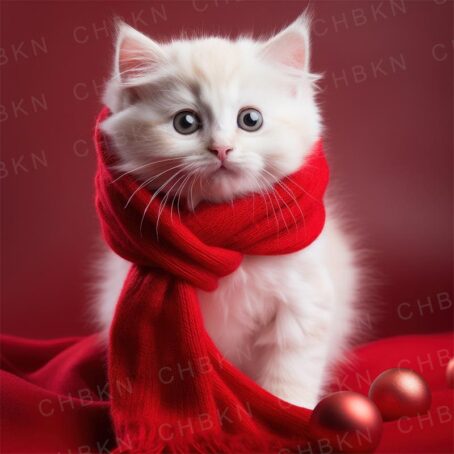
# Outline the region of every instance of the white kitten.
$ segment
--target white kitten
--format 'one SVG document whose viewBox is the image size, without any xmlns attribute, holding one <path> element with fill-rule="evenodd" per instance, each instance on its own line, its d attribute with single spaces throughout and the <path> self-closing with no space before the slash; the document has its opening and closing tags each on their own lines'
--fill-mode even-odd
<svg viewBox="0 0 454 454">
<path fill-rule="evenodd" d="M 108 84 L 104 101 L 113 113 L 101 126 L 112 141 L 120 159 L 120 171 L 133 173 L 153 189 L 166 192 L 175 205 L 185 203 L 193 209 L 201 199 L 216 202 L 234 199 L 245 193 L 264 190 L 277 180 L 297 170 L 321 134 L 320 116 L 315 99 L 314 82 L 317 78 L 309 72 L 309 25 L 306 17 L 302 17 L 267 42 L 244 38 L 234 40 L 212 37 L 158 44 L 125 24 L 120 24 L 116 50 L 114 73 Z M 300 252 L 279 256 L 247 256 L 238 270 L 221 281 L 218 289 L 210 293 L 198 291 L 207 331 L 222 353 L 232 362 L 268 391 L 294 404 L 311 408 L 317 403 L 327 378 L 327 366 L 340 356 L 350 330 L 358 278 L 352 249 L 328 212 L 327 224 L 315 243 Z M 129 264 L 111 252 L 102 264 L 106 276 L 102 281 L 98 313 L 103 327 L 108 328 Z"/>
</svg>

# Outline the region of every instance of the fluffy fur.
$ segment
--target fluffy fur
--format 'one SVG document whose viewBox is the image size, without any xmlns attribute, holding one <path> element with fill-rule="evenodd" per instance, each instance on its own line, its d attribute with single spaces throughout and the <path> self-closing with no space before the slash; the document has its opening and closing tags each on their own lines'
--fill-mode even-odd
<svg viewBox="0 0 454 454">
<path fill-rule="evenodd" d="M 315 97 L 315 76 L 309 72 L 309 20 L 301 16 L 291 25 L 268 40 L 245 38 L 232 40 L 216 37 L 185 39 L 159 44 L 123 23 L 119 27 L 113 75 L 108 84 L 104 101 L 113 113 L 101 126 L 112 141 L 119 157 L 118 174 L 131 173 L 157 192 L 166 194 L 164 200 L 175 205 L 175 216 L 179 209 L 194 209 L 201 200 L 215 202 L 231 200 L 251 192 L 263 192 L 275 182 L 297 170 L 321 134 L 321 120 Z M 297 253 L 275 257 L 247 256 L 238 270 L 221 281 L 218 289 L 212 293 L 198 292 L 207 332 L 226 357 L 268 391 L 294 404 L 314 408 L 328 379 L 330 363 L 339 358 L 351 331 L 358 278 L 354 252 L 329 210 L 326 226 L 318 239 L 309 247 Z M 106 276 L 101 280 L 98 307 L 99 320 L 105 329 L 109 326 L 129 263 L 109 252 L 102 265 Z M 187 109 L 196 112 L 203 126 L 192 134 L 184 135 L 177 132 L 173 124 L 174 114 Z M 263 115 L 263 125 L 259 130 L 251 132 L 238 128 L 237 113 L 248 106 L 256 109 Z M 208 149 L 225 145 L 232 149 L 223 163 Z M 270 211 L 270 217 L 280 215 Z"/>
</svg>

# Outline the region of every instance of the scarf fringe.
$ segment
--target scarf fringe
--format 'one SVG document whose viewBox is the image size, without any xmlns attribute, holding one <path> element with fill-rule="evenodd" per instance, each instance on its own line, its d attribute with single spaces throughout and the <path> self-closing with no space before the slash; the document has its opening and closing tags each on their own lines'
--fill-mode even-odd
<svg viewBox="0 0 454 454">
<path fill-rule="evenodd" d="M 185 438 L 181 437 L 177 440 L 172 440 L 164 441 L 157 436 L 151 439 L 141 440 L 134 441 L 127 446 L 118 446 L 112 452 L 112 454 L 277 454 L 281 452 L 289 453 L 296 449 L 299 451 L 303 450 L 310 443 L 305 440 L 295 440 L 272 437 L 265 439 L 262 434 L 260 439 L 253 436 L 239 435 L 233 435 L 222 432 L 216 434 L 210 433 L 209 436 L 189 437 Z"/>
</svg>

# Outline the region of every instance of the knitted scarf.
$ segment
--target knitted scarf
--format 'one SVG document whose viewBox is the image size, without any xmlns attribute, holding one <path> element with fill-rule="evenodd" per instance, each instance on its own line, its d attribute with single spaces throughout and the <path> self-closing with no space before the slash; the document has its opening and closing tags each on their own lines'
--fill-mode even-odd
<svg viewBox="0 0 454 454">
<path fill-rule="evenodd" d="M 98 117 L 95 134 L 98 163 L 96 179 L 96 204 L 105 241 L 119 255 L 132 263 L 117 304 L 110 333 L 108 368 L 111 402 L 111 414 L 118 446 L 116 453 L 226 453 L 277 452 L 281 449 L 305 445 L 310 438 L 308 423 L 310 411 L 281 401 L 257 385 L 224 358 L 205 330 L 196 290 L 214 291 L 220 279 L 235 271 L 240 265 L 244 255 L 275 255 L 295 252 L 306 247 L 315 240 L 323 228 L 325 216 L 322 200 L 328 180 L 328 168 L 320 143 L 316 144 L 311 154 L 301 169 L 275 186 L 267 196 L 260 194 L 250 195 L 230 203 L 220 204 L 201 203 L 194 212 L 184 209 L 178 217 L 167 204 L 160 206 L 162 199 L 157 197 L 150 202 L 152 193 L 129 175 L 119 177 L 112 168 L 116 158 L 110 151 L 108 141 L 100 132 L 99 125 L 109 114 L 105 108 Z M 127 201 L 137 189 L 136 194 L 126 208 Z M 159 229 L 156 235 L 156 223 L 159 216 Z"/>
</svg>

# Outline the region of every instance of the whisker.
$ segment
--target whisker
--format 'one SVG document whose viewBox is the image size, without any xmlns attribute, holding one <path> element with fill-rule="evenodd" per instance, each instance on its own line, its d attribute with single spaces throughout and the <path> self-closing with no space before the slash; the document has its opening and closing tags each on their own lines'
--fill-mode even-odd
<svg viewBox="0 0 454 454">
<path fill-rule="evenodd" d="M 277 179 L 275 175 L 265 169 L 262 170 L 265 172 L 273 178 L 275 178 L 278 185 L 284 189 L 293 199 L 294 200 L 296 205 L 299 209 L 299 205 L 293 193 L 290 193 L 284 186 L 282 182 L 278 179 Z M 292 217 L 295 225 L 296 228 L 298 224 L 296 219 L 291 209 L 282 196 L 281 196 L 278 191 L 277 194 L 285 205 Z"/>
<path fill-rule="evenodd" d="M 182 158 L 180 157 L 176 157 L 174 158 L 170 158 L 157 161 L 150 162 L 137 167 L 131 170 L 124 173 L 113 180 L 110 184 L 112 184 L 116 182 L 120 179 L 127 175 L 137 171 L 138 170 L 154 164 L 165 162 L 177 160 Z"/>
<path fill-rule="evenodd" d="M 127 202 L 126 203 L 124 208 L 128 208 L 127 207 L 136 193 L 142 189 L 144 187 L 160 176 L 170 171 L 174 170 L 183 166 L 187 165 L 186 163 L 182 163 L 178 165 L 165 170 L 162 172 L 149 178 L 140 184 L 129 198 Z"/>
<path fill-rule="evenodd" d="M 316 198 L 311 194 L 304 188 L 297 183 L 289 174 L 288 176 L 284 177 L 287 179 L 298 188 L 303 191 L 306 195 L 313 199 L 313 200 L 318 202 L 318 199 Z M 272 163 L 268 161 L 267 160 L 267 164 L 273 167 L 274 167 L 275 170 L 277 170 L 277 167 Z M 309 168 L 315 168 L 317 167 L 309 164 L 304 165 Z"/>
<path fill-rule="evenodd" d="M 176 190 L 171 203 L 171 210 L 170 215 L 172 223 L 173 221 L 173 208 L 176 196 L 177 196 L 179 191 L 182 190 L 183 186 L 187 180 L 190 175 L 190 173 L 186 175 L 184 173 L 172 186 L 168 191 L 170 193 L 175 186 L 182 180 L 184 181 L 180 184 L 180 187 Z M 189 164 L 186 170 L 190 171 L 189 170 L 194 167 L 194 164 Z M 181 216 L 179 210 L 178 203 L 177 205 L 178 213 L 179 213 L 179 217 L 181 220 Z"/>
<path fill-rule="evenodd" d="M 191 184 L 189 193 L 190 197 L 190 204 L 191 210 L 194 210 L 195 206 L 194 208 L 193 188 L 198 177 L 200 178 L 200 174 L 198 175 L 196 175 Z"/>
<path fill-rule="evenodd" d="M 276 223 L 276 225 L 279 229 L 279 222 L 275 208 L 273 202 L 271 198 L 270 191 L 271 190 L 273 189 L 273 185 L 268 183 L 264 177 L 261 177 L 263 183 L 265 187 L 265 194 L 267 197 L 270 203 L 270 205 L 273 211 L 273 215 Z"/>
<path fill-rule="evenodd" d="M 189 173 L 187 177 L 183 182 L 179 191 L 178 197 L 177 200 L 177 205 L 178 215 L 181 222 L 181 215 L 180 208 L 181 198 L 183 191 L 183 190 L 186 185 L 195 174 L 197 172 L 198 168 L 197 166 L 195 169 L 190 172 Z"/>
<path fill-rule="evenodd" d="M 270 202 L 271 208 L 275 208 L 272 205 L 271 200 L 268 193 L 269 185 L 268 187 L 267 183 L 260 175 L 258 176 L 253 175 L 251 171 L 251 174 L 257 184 L 259 188 L 258 194 L 263 198 L 265 205 L 266 211 L 266 215 L 267 219 L 269 217 L 268 202 Z"/>
<path fill-rule="evenodd" d="M 278 197 L 277 199 L 276 191 L 272 190 L 271 193 L 273 195 L 276 202 L 278 206 L 281 216 L 283 222 L 286 228 L 287 232 L 289 232 L 289 229 L 280 203 Z M 271 176 L 275 183 L 276 182 L 279 181 L 278 180 L 275 175 L 272 174 L 264 169 L 263 170 L 268 173 L 267 174 Z M 288 208 L 288 206 L 282 198 L 281 196 L 280 198 Z"/>
<path fill-rule="evenodd" d="M 301 215 L 303 223 L 304 229 L 305 227 L 305 218 L 304 213 L 301 208 L 299 203 L 298 202 L 294 193 L 288 186 L 287 184 L 282 181 L 281 180 L 281 185 L 286 192 L 291 196 L 294 201 Z"/>
<path fill-rule="evenodd" d="M 279 222 L 277 216 L 276 211 L 273 205 L 269 191 L 272 187 L 266 180 L 262 175 L 254 176 L 251 171 L 250 173 L 255 180 L 258 185 L 260 190 L 259 193 L 263 199 L 265 204 L 267 220 L 269 218 L 268 205 L 268 201 L 270 204 L 270 206 L 273 212 L 274 219 L 278 228 L 279 226 Z M 261 186 L 263 182 L 263 187 Z"/>
<path fill-rule="evenodd" d="M 288 186 L 288 185 L 281 180 L 281 184 L 283 185 L 284 189 L 287 188 L 288 190 L 287 192 L 292 194 L 295 201 L 297 205 L 302 217 L 303 227 L 305 230 L 306 226 L 305 216 L 300 206 L 296 200 L 294 193 Z M 290 180 L 290 182 L 300 189 L 301 189 L 303 193 L 307 195 L 313 200 L 318 201 L 314 196 L 308 192 L 302 187 L 295 182 L 291 177 L 292 176 L 287 176 L 286 179 Z M 268 163 L 270 164 L 274 167 L 272 163 Z M 314 167 L 316 166 L 312 166 L 310 167 Z"/>
<path fill-rule="evenodd" d="M 185 177 L 184 173 L 183 175 L 178 178 L 173 184 L 166 192 L 160 203 L 158 210 L 158 215 L 156 223 L 156 234 L 158 237 L 158 232 L 160 217 L 171 194 L 172 189 L 176 186 L 181 179 Z M 172 211 L 173 207 L 171 205 L 171 222 L 173 222 Z M 180 173 L 183 171 L 188 170 L 185 168 L 180 170 L 178 173 Z"/>
<path fill-rule="evenodd" d="M 177 188 L 172 198 L 172 200 L 170 206 L 170 215 L 171 221 L 173 224 L 173 208 L 174 204 L 178 191 L 181 186 L 180 184 L 180 187 Z M 188 177 L 186 176 L 188 175 L 184 174 L 177 179 L 169 190 L 168 193 L 169 197 L 171 196 L 171 192 L 174 187 L 182 180 L 183 180 Z"/>
<path fill-rule="evenodd" d="M 158 216 L 156 224 L 156 233 L 158 237 L 158 228 L 160 216 L 162 212 L 161 207 L 161 206 L 164 208 L 166 202 L 170 195 L 170 192 L 172 189 L 184 175 L 181 176 L 181 177 L 176 180 L 172 186 L 167 190 L 160 203 L 158 210 Z M 160 192 L 161 192 L 161 188 L 162 188 L 168 184 L 178 175 L 186 170 L 186 166 L 185 168 L 181 169 L 168 179 L 164 185 L 157 191 L 154 193 L 153 198 Z"/>
<path fill-rule="evenodd" d="M 140 224 L 140 232 L 142 235 L 142 230 L 143 224 L 146 214 L 147 211 L 153 201 L 165 186 L 171 182 L 173 178 L 174 178 L 183 171 L 186 170 L 183 168 L 174 174 L 169 178 L 154 192 L 144 210 Z M 157 238 L 159 238 L 157 228 L 156 229 Z"/>
<path fill-rule="evenodd" d="M 253 178 L 259 189 L 258 191 L 253 194 L 254 197 L 256 193 L 259 197 L 263 198 L 263 200 L 265 204 L 266 214 L 266 218 L 267 220 L 269 218 L 269 214 L 267 200 L 264 196 L 264 192 L 267 192 L 262 190 L 262 187 L 260 182 L 258 178 L 249 169 L 245 169 L 248 174 Z M 253 205 L 253 211 L 254 209 L 254 204 Z M 254 199 L 253 198 L 253 203 L 254 203 Z"/>
</svg>

